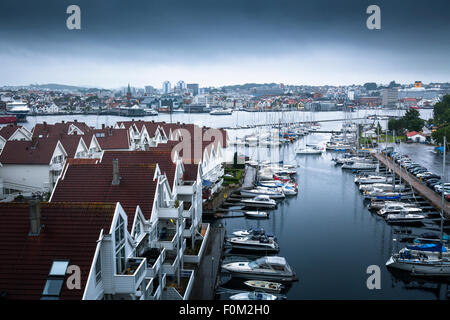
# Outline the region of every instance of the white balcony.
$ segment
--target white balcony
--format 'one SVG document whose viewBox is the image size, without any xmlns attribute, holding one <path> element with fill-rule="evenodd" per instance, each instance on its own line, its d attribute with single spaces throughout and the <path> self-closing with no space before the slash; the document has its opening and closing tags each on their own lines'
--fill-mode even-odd
<svg viewBox="0 0 450 320">
<path fill-rule="evenodd" d="M 204 223 L 202 225 L 202 229 L 206 231 L 205 232 L 203 236 L 203 239 L 198 239 L 195 241 L 201 241 L 200 249 L 196 250 L 195 250 L 194 254 L 187 254 L 185 251 L 184 258 L 184 262 L 188 263 L 192 263 L 199 264 L 201 260 L 207 245 L 208 240 L 210 231 L 210 224 Z"/>
<path fill-rule="evenodd" d="M 182 213 L 182 217 L 185 218 L 192 218 L 194 212 L 194 208 L 192 204 L 193 203 L 185 202 L 184 201 L 184 205 Z"/>
<path fill-rule="evenodd" d="M 161 283 L 157 284 L 157 287 L 155 283 L 157 280 L 157 278 L 156 277 L 153 281 L 153 291 L 145 298 L 148 300 L 160 300 L 161 298 L 162 292 L 166 285 L 166 275 L 165 273 L 162 277 L 162 279 Z"/>
<path fill-rule="evenodd" d="M 177 256 L 166 257 L 165 261 L 162 265 L 162 272 L 169 275 L 175 275 L 177 268 L 178 270 L 180 259 L 180 255 L 175 255 Z"/>
<path fill-rule="evenodd" d="M 182 217 L 183 205 L 183 201 L 179 202 L 177 207 L 175 207 L 175 201 L 170 201 L 169 205 L 166 207 L 159 207 L 158 210 L 158 216 L 159 218 L 172 219 L 176 219 Z"/>
<path fill-rule="evenodd" d="M 153 284 L 154 278 L 150 277 L 150 278 L 145 277 L 145 289 L 144 294 L 141 295 L 140 300 L 149 300 L 152 295 L 154 287 L 154 282 Z"/>
<path fill-rule="evenodd" d="M 146 277 L 156 277 L 158 274 L 161 267 L 164 262 L 166 254 L 166 250 L 164 248 L 160 251 L 156 249 L 154 249 L 150 250 L 143 254 L 143 256 L 145 256 L 147 260 L 147 270 Z"/>
<path fill-rule="evenodd" d="M 188 283 L 185 290 L 183 297 L 183 300 L 189 300 L 189 299 L 192 289 L 194 282 L 195 277 L 194 276 L 194 270 L 182 270 L 181 273 L 181 277 L 184 277 L 189 278 Z"/>
<path fill-rule="evenodd" d="M 184 238 L 188 238 L 192 237 L 193 233 L 195 232 L 195 228 L 194 224 L 191 223 L 187 229 L 186 226 L 183 230 L 183 236 Z"/>
<path fill-rule="evenodd" d="M 146 275 L 147 267 L 147 262 L 145 258 L 130 258 L 127 262 L 127 266 L 126 270 L 130 269 L 129 274 L 118 274 L 114 275 L 115 287 L 116 294 L 117 293 L 132 294 L 136 294 Z"/>
<path fill-rule="evenodd" d="M 162 248 L 164 248 L 169 251 L 173 250 L 176 246 L 176 244 L 181 233 L 175 229 L 168 229 L 166 234 L 162 235 L 158 235 L 158 239 L 153 247 Z"/>
<path fill-rule="evenodd" d="M 192 195 L 195 193 L 196 189 L 197 186 L 196 181 L 182 181 L 177 187 L 177 193 L 180 195 Z"/>
</svg>

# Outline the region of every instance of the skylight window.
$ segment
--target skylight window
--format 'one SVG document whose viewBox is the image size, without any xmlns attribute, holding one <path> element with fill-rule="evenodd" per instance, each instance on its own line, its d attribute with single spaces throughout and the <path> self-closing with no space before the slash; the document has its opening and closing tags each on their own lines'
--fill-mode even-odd
<svg viewBox="0 0 450 320">
<path fill-rule="evenodd" d="M 67 261 L 54 261 L 51 268 L 49 275 L 52 276 L 65 276 L 69 262 Z"/>
<path fill-rule="evenodd" d="M 58 300 L 64 283 L 65 277 L 69 264 L 69 260 L 54 260 L 50 269 L 50 271 L 42 293 L 41 300 Z"/>
</svg>

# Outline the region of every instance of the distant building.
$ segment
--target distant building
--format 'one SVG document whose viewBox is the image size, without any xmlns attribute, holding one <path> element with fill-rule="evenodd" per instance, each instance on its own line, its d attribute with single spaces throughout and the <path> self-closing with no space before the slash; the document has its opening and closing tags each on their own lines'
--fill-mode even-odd
<svg viewBox="0 0 450 320">
<path fill-rule="evenodd" d="M 199 93 L 199 85 L 195 83 L 191 83 L 193 84 L 187 84 L 187 89 L 191 91 L 193 95 L 193 96 L 197 96 Z"/>
<path fill-rule="evenodd" d="M 382 105 L 385 107 L 396 107 L 397 105 L 398 99 L 399 101 L 398 89 L 383 89 L 381 93 L 382 97 Z"/>
<path fill-rule="evenodd" d="M 145 86 L 145 94 L 155 94 L 156 92 L 155 88 L 152 86 Z"/>
<path fill-rule="evenodd" d="M 164 94 L 167 94 L 171 92 L 171 85 L 170 81 L 165 81 L 164 80 L 162 89 Z"/>
<path fill-rule="evenodd" d="M 177 90 L 180 91 L 186 90 L 186 83 L 182 80 L 181 80 L 177 82 L 176 87 Z"/>
</svg>

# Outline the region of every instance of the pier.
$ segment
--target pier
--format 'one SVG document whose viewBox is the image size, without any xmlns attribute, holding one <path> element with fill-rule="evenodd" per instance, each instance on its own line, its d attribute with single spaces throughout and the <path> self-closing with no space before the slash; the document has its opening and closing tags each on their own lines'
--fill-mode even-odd
<svg viewBox="0 0 450 320">
<path fill-rule="evenodd" d="M 442 197 L 437 193 L 432 190 L 423 184 L 416 178 L 400 166 L 387 159 L 381 153 L 376 153 L 372 155 L 388 168 L 391 170 L 393 170 L 399 177 L 401 172 L 402 179 L 410 185 L 416 191 L 424 198 L 428 200 L 433 206 L 439 210 L 443 209 L 442 208 Z M 450 218 L 450 204 L 448 201 L 444 201 L 444 214 L 446 218 Z"/>
</svg>

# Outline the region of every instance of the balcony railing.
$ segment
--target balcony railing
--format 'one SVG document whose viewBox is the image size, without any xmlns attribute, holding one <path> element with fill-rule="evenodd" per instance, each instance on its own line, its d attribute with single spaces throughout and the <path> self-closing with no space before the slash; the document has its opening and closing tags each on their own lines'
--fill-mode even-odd
<svg viewBox="0 0 450 320">
<path fill-rule="evenodd" d="M 192 195 L 195 193 L 196 187 L 196 181 L 182 181 L 177 187 L 177 193 L 181 195 Z"/>
<path fill-rule="evenodd" d="M 127 262 L 127 268 L 131 269 L 130 274 L 117 274 L 114 276 L 115 282 L 115 289 L 117 293 L 129 293 L 133 294 L 136 293 L 139 287 L 146 276 L 147 266 L 146 258 L 130 258 Z"/>
<path fill-rule="evenodd" d="M 192 203 L 188 202 L 186 202 L 185 201 L 183 210 L 182 215 L 183 218 L 192 218 L 194 208 L 193 207 Z"/>
<path fill-rule="evenodd" d="M 147 260 L 147 272 L 146 276 L 149 277 L 156 277 L 165 259 L 166 253 L 166 249 L 163 248 L 159 253 L 160 254 L 156 257 L 156 261 L 154 255 L 150 255 L 148 256 L 144 254 Z M 158 250 L 156 249 L 151 249 L 154 250 Z"/>
<path fill-rule="evenodd" d="M 164 248 L 169 251 L 174 249 L 175 248 L 178 237 L 181 233 L 175 229 L 167 229 L 167 233 L 163 235 L 160 233 L 158 236 L 158 242 L 157 240 L 158 247 Z"/>
<path fill-rule="evenodd" d="M 162 266 L 162 272 L 169 275 L 174 275 L 178 267 L 180 259 L 180 256 L 178 255 L 170 257 L 166 257 L 165 262 Z"/>
<path fill-rule="evenodd" d="M 178 202 L 178 207 L 175 207 L 175 201 L 170 201 L 169 205 L 166 207 L 159 207 L 158 210 L 158 214 L 159 218 L 166 218 L 168 219 L 179 218 L 182 216 L 183 206 L 183 201 Z"/>
<path fill-rule="evenodd" d="M 181 277 L 188 277 L 189 279 L 186 289 L 183 296 L 183 300 L 188 300 L 190 296 L 194 282 L 194 271 L 192 270 L 182 270 L 181 273 Z"/>
<path fill-rule="evenodd" d="M 62 170 L 64 163 L 65 162 L 61 162 L 57 163 L 51 163 L 50 167 L 51 171 L 58 171 Z"/>
<path fill-rule="evenodd" d="M 201 239 L 202 242 L 199 249 L 197 254 L 196 255 L 192 255 L 184 254 L 184 262 L 190 263 L 194 263 L 199 264 L 206 248 L 206 247 L 210 232 L 210 225 L 208 224 L 203 224 L 204 227 L 206 227 L 206 230 L 202 240 Z"/>
<path fill-rule="evenodd" d="M 150 300 L 153 292 L 154 286 L 154 278 L 152 277 L 148 278 L 145 278 L 145 284 L 146 282 L 144 294 L 140 297 L 140 300 Z"/>
</svg>

